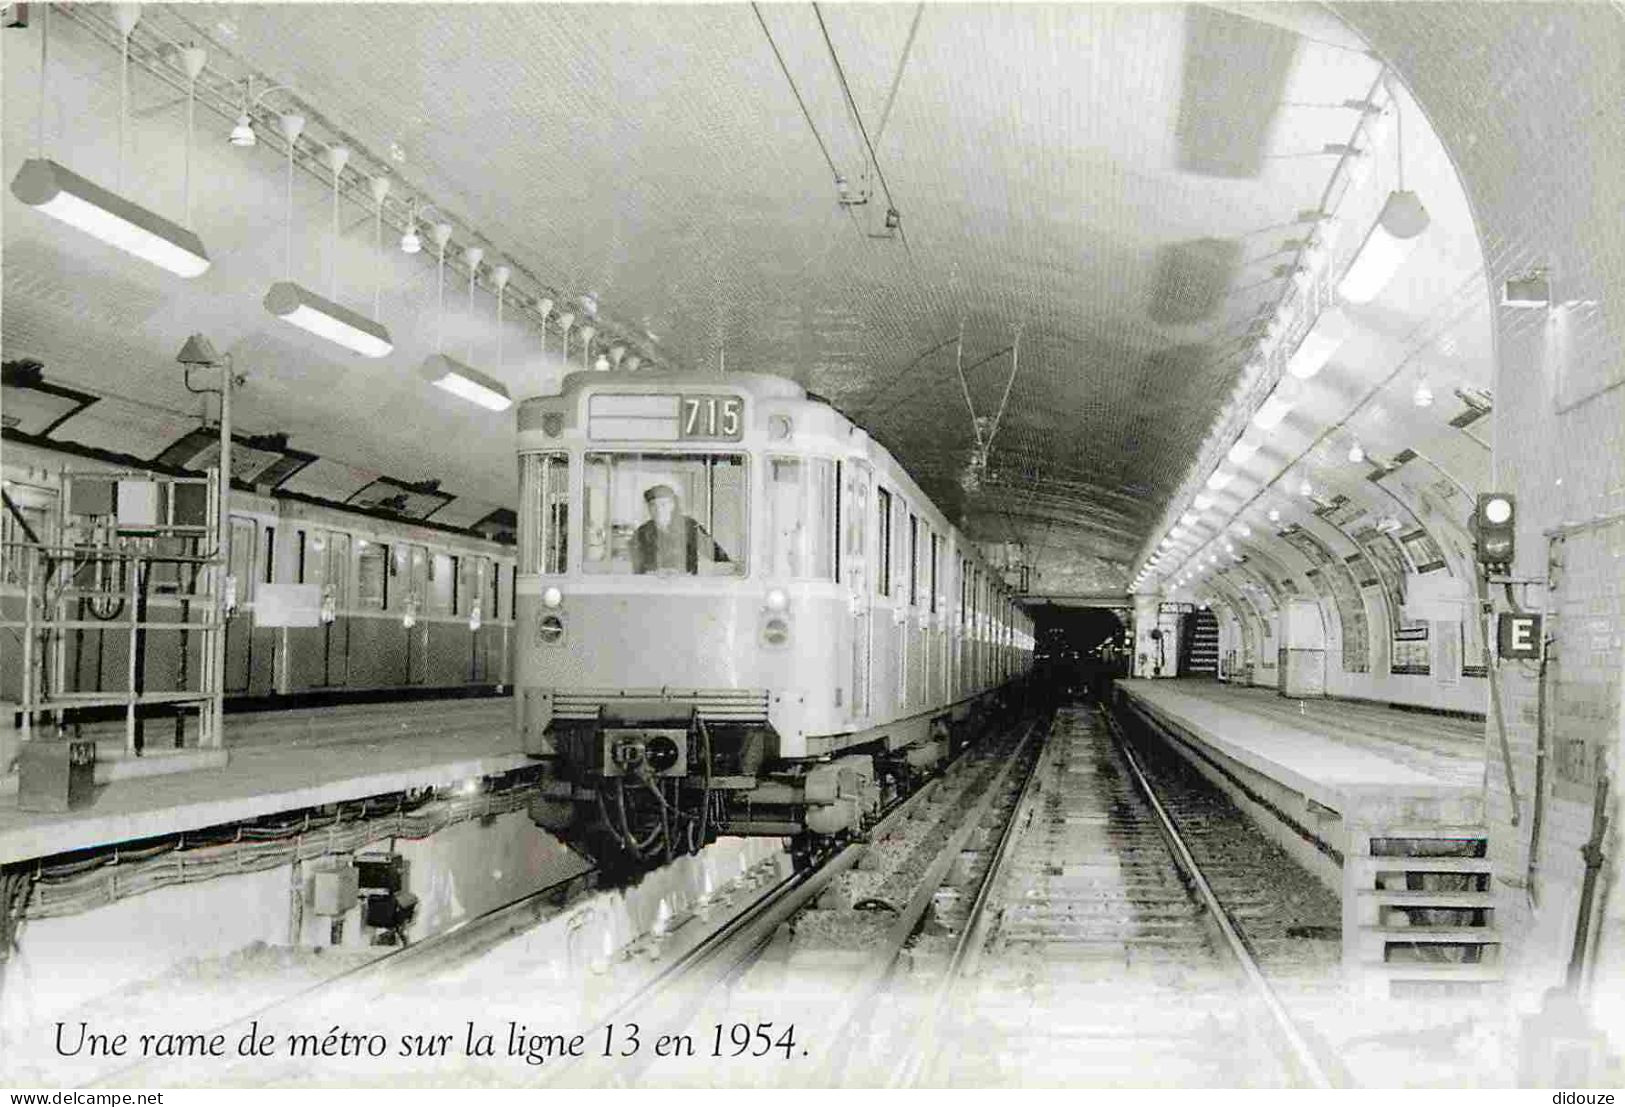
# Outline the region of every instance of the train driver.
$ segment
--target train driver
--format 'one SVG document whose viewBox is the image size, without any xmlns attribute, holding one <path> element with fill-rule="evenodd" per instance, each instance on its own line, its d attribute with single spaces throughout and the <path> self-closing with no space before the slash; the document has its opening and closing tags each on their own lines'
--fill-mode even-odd
<svg viewBox="0 0 1625 1107">
<path fill-rule="evenodd" d="M 635 573 L 670 572 L 698 574 L 700 560 L 727 563 L 730 559 L 699 522 L 680 512 L 677 492 L 670 485 L 658 484 L 645 491 L 644 499 L 651 518 L 639 526 L 633 538 L 633 569 Z"/>
</svg>

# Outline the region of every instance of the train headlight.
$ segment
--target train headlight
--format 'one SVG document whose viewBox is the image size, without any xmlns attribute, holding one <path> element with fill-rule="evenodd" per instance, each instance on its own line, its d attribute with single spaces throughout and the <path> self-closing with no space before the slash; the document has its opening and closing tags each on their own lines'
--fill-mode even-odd
<svg viewBox="0 0 1625 1107">
<path fill-rule="evenodd" d="M 541 593 L 541 601 L 544 606 L 551 609 L 557 609 L 562 604 L 562 591 L 556 586 L 549 586 Z"/>
<path fill-rule="evenodd" d="M 782 588 L 773 588 L 768 591 L 765 600 L 765 605 L 768 610 L 781 613 L 787 609 L 789 601 L 787 593 Z"/>
<path fill-rule="evenodd" d="M 559 615 L 549 614 L 542 617 L 537 623 L 537 637 L 541 643 L 549 645 L 556 644 L 561 641 L 565 633 L 565 625 L 563 620 Z"/>
<path fill-rule="evenodd" d="M 783 646 L 790 638 L 790 628 L 788 620 L 779 616 L 775 616 L 765 621 L 762 630 L 762 636 L 764 643 L 770 646 Z"/>
</svg>

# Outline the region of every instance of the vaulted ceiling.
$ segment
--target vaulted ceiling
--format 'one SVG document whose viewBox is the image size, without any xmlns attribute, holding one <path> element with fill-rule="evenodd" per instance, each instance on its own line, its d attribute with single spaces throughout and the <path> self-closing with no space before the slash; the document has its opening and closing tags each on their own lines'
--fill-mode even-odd
<svg viewBox="0 0 1625 1107">
<path fill-rule="evenodd" d="M 198 110 L 191 219 L 216 263 L 195 282 L 174 279 L 4 199 L 5 356 L 38 358 L 53 380 L 175 410 L 195 411 L 172 360 L 187 333 L 206 330 L 247 375 L 238 416 L 250 431 L 286 431 L 299 449 L 498 504 L 515 502 L 510 417 L 447 402 L 415 373 L 437 344 L 463 350 L 520 396 L 557 386 L 561 337 L 528 309 L 543 294 L 584 320 L 595 304 L 599 334 L 662 366 L 780 372 L 826 397 L 892 448 L 925 489 L 979 539 L 1050 549 L 1117 573 L 1158 535 L 1261 335 L 1258 326 L 1293 291 L 1290 277 L 1358 125 L 1382 68 L 1338 22 L 1306 6 L 1068 5 L 334 5 L 149 5 L 136 38 L 151 68 L 132 67 L 128 153 L 118 167 L 119 58 L 107 8 L 86 5 L 53 15 L 43 148 L 72 169 L 179 220 L 184 212 L 185 110 L 164 42 L 205 44 L 214 91 L 251 74 L 288 87 L 312 117 L 306 148 L 342 141 L 394 176 L 393 196 L 431 204 L 458 225 L 452 251 L 476 241 L 487 253 L 471 315 L 465 271 L 449 271 L 442 322 L 432 255 L 376 250 L 363 179 L 351 180 L 335 248 L 330 186 L 302 167 L 294 176 L 291 259 L 286 248 L 285 161 L 274 142 L 240 150 L 223 142 L 236 108 L 221 92 Z M 397 349 L 379 362 L 350 357 L 270 317 L 259 299 L 284 273 L 369 313 L 376 302 Z M 36 151 L 40 76 L 37 36 L 5 32 L 5 175 Z M 1466 310 L 1441 292 L 1414 318 L 1395 315 L 1392 358 L 1430 313 Z M 489 266 L 515 266 L 499 356 Z M 1477 250 L 1459 189 L 1446 201 L 1456 254 Z M 980 489 L 960 483 L 980 433 L 990 452 Z M 1436 285 L 1479 264 L 1446 250 Z"/>
</svg>

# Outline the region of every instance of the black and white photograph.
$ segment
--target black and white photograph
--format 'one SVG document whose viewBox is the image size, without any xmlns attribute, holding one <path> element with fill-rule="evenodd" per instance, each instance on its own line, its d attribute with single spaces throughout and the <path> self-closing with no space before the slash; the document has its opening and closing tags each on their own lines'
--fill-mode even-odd
<svg viewBox="0 0 1625 1107">
<path fill-rule="evenodd" d="M 787 1096 L 832 1091 L 1345 1095 L 1614 1104 L 1625 1080 L 1625 0 L 413 2 L 84 2 L 0 5 L 0 1091 L 9 1103 L 159 1107 L 380 1089 L 409 1101 L 660 1090 Z"/>
</svg>

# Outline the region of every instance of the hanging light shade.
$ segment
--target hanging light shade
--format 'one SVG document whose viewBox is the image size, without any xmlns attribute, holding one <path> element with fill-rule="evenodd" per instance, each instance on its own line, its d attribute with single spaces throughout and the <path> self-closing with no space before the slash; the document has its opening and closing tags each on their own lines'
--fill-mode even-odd
<svg viewBox="0 0 1625 1107">
<path fill-rule="evenodd" d="M 382 324 L 329 300 L 290 280 L 273 283 L 264 299 L 264 305 L 269 312 L 312 333 L 344 346 L 361 355 L 374 358 L 384 357 L 393 351 L 393 346 L 388 331 Z"/>
<path fill-rule="evenodd" d="M 46 159 L 26 160 L 11 184 L 12 194 L 24 204 L 181 277 L 193 278 L 209 270 L 210 260 L 198 235 Z"/>
<path fill-rule="evenodd" d="M 1351 303 L 1368 303 L 1378 295 L 1408 259 L 1430 222 L 1430 217 L 1415 193 L 1410 191 L 1392 191 L 1379 216 L 1338 286 L 1339 297 Z"/>
<path fill-rule="evenodd" d="M 252 122 L 248 113 L 245 111 L 239 115 L 229 137 L 230 144 L 237 147 L 254 147 L 257 143 L 257 136 L 252 126 Z"/>
</svg>

